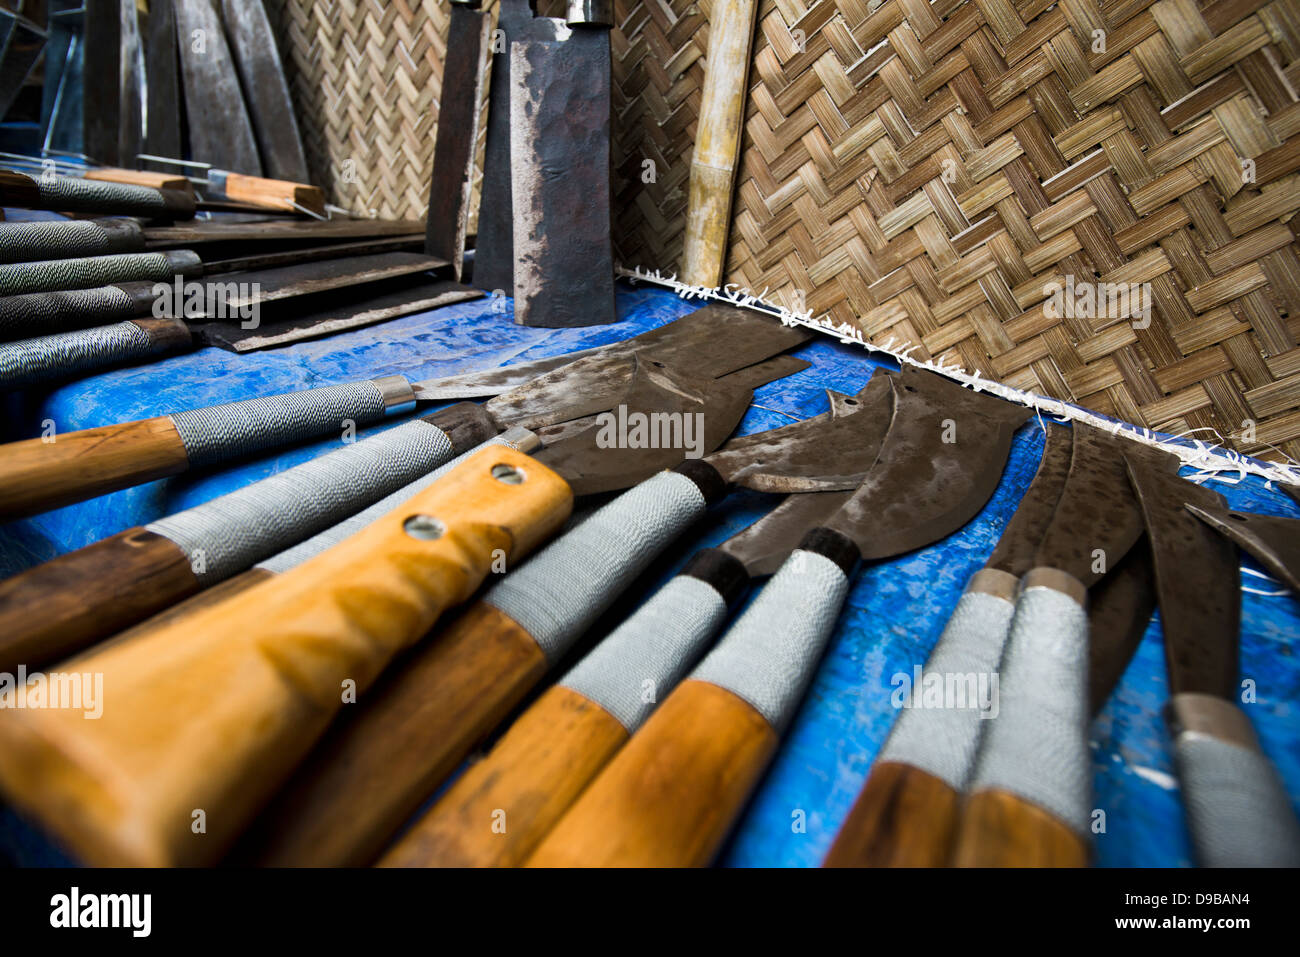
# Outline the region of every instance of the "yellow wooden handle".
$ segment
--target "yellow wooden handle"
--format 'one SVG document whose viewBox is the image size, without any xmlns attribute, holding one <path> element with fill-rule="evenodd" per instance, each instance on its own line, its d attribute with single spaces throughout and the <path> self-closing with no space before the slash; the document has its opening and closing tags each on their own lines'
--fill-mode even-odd
<svg viewBox="0 0 1300 957">
<path fill-rule="evenodd" d="M 777 748 L 778 735 L 758 711 L 731 692 L 706 682 L 689 678 L 678 686 L 581 796 L 525 863 L 530 867 L 673 867 L 704 866 L 712 860 Z"/>
<path fill-rule="evenodd" d="M 178 191 L 193 197 L 194 193 L 192 183 L 183 175 L 108 167 L 104 168 L 87 170 L 83 175 L 85 179 L 104 181 Z"/>
<path fill-rule="evenodd" d="M 228 199 L 266 208 L 288 211 L 298 211 L 294 203 L 322 217 L 325 212 L 325 198 L 322 189 L 310 185 L 228 172 L 223 177 L 222 191 Z"/>
<path fill-rule="evenodd" d="M 475 455 L 417 496 L 351 538 L 297 568 L 166 627 L 79 659 L 79 670 L 102 677 L 103 715 L 94 721 L 70 710 L 0 710 L 0 785 L 13 801 L 39 819 L 91 864 L 198 865 L 216 860 L 315 741 L 345 700 L 372 681 L 396 652 L 426 633 L 446 607 L 469 597 L 489 570 L 497 549 L 515 560 L 557 529 L 571 511 L 572 493 L 563 479 L 526 455 L 502 446 Z"/>
<path fill-rule="evenodd" d="M 908 764 L 885 761 L 876 764 L 822 865 L 826 867 L 940 867 L 948 865 L 961 795 L 942 779 Z"/>
<path fill-rule="evenodd" d="M 377 863 L 386 867 L 512 867 L 520 864 L 627 739 L 627 732 L 617 719 L 578 692 L 556 685 L 543 694 L 510 728 L 485 759 L 472 765 Z"/>
<path fill-rule="evenodd" d="M 967 798 L 961 810 L 951 864 L 960 867 L 1083 867 L 1088 865 L 1090 850 L 1087 842 L 1076 832 L 1044 809 L 1010 792 L 995 788 L 976 792 Z"/>
</svg>

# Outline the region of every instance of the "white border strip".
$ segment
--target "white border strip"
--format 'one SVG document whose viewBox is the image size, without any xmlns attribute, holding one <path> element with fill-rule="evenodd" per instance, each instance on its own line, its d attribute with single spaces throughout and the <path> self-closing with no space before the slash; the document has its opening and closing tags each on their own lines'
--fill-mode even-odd
<svg viewBox="0 0 1300 957">
<path fill-rule="evenodd" d="M 1267 481 L 1300 486 L 1300 463 L 1281 464 L 1266 462 L 1211 443 L 1189 438 L 1165 437 L 1148 429 L 1120 422 L 1072 404 L 1012 388 L 969 372 L 959 366 L 912 358 L 910 354 L 917 346 L 900 348 L 892 336 L 882 346 L 868 342 L 860 329 L 847 323 L 836 324 L 827 316 L 813 317 L 811 312 L 799 313 L 764 300 L 767 290 L 757 296 L 750 290 L 731 284 L 718 288 L 690 285 L 660 271 L 617 266 L 617 274 L 634 282 L 645 282 L 671 289 L 682 298 L 715 301 L 768 313 L 787 325 L 800 325 L 834 337 L 845 343 L 860 345 L 870 351 L 886 354 L 897 361 L 941 374 L 979 392 L 986 392 L 1035 409 L 1062 421 L 1080 421 L 1122 437 L 1164 450 L 1177 456 L 1183 465 L 1196 470 L 1193 480 L 1211 476 L 1233 485 L 1246 475 L 1255 475 Z M 1236 473 L 1236 479 L 1225 478 L 1224 473 Z"/>
</svg>

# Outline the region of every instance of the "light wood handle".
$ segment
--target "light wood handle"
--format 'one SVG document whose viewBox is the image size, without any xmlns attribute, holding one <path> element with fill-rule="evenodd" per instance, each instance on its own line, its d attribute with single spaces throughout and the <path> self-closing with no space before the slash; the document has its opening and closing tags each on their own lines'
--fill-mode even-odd
<svg viewBox="0 0 1300 957">
<path fill-rule="evenodd" d="M 0 673 L 14 673 L 20 664 L 31 670 L 78 651 L 189 596 L 200 589 L 187 554 L 167 538 L 136 527 L 43 564 L 0 582 Z"/>
<path fill-rule="evenodd" d="M 270 209 L 292 212 L 299 212 L 294 203 L 322 217 L 325 213 L 325 197 L 322 189 L 310 185 L 228 172 L 223 174 L 221 191 L 228 199 Z"/>
<path fill-rule="evenodd" d="M 185 471 L 189 465 L 184 444 L 170 418 L 166 416 L 54 435 L 49 439 L 32 439 L 0 446 L 0 522 L 36 514 L 121 489 Z"/>
<path fill-rule="evenodd" d="M 358 704 L 359 714 L 345 713 L 263 815 L 236 855 L 269 866 L 363 866 L 372 863 L 401 827 L 438 786 L 546 673 L 546 658 L 534 639 L 512 619 L 486 603 L 478 602 L 408 655 Z"/>
<path fill-rule="evenodd" d="M 184 175 L 147 171 L 108 167 L 86 171 L 83 175 L 86 179 L 121 183 L 175 191 L 193 196 L 194 192 L 192 184 Z"/>
<path fill-rule="evenodd" d="M 360 533 L 294 569 L 168 627 L 81 659 L 82 670 L 102 675 L 105 701 L 102 718 L 92 721 L 71 710 L 14 710 L 0 715 L 0 783 L 7 795 L 92 864 L 180 865 L 215 862 L 312 745 L 353 689 L 362 693 L 397 652 L 425 634 L 447 606 L 466 600 L 489 571 L 497 550 L 516 560 L 557 529 L 571 511 L 572 493 L 563 479 L 526 455 L 499 445 L 482 451 Z"/>
<path fill-rule="evenodd" d="M 1090 852 L 1088 844 L 1079 834 L 1043 809 L 1007 791 L 989 789 L 972 794 L 961 809 L 951 864 L 960 867 L 1082 867 L 1087 866 Z"/>
<path fill-rule="evenodd" d="M 707 865 L 714 857 L 776 749 L 779 736 L 756 709 L 732 693 L 702 680 L 688 679 L 678 686 L 581 796 L 525 863 L 530 867 L 678 867 Z"/>
<path fill-rule="evenodd" d="M 613 716 L 584 696 L 561 685 L 547 690 L 510 728 L 485 759 L 473 764 L 379 861 L 380 867 L 513 867 L 520 864 L 627 739 L 627 731 Z"/>
<path fill-rule="evenodd" d="M 948 863 L 957 822 L 960 795 L 943 780 L 905 763 L 877 762 L 822 865 L 826 867 L 941 867 Z"/>
</svg>

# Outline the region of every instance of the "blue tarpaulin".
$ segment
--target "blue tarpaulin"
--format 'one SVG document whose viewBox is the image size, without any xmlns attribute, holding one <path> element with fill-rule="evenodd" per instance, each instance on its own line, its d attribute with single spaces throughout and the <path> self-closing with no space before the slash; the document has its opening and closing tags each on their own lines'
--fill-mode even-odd
<svg viewBox="0 0 1300 957">
<path fill-rule="evenodd" d="M 971 524 L 934 546 L 859 571 L 825 658 L 783 744 L 720 859 L 732 866 L 812 866 L 822 860 L 895 718 L 892 677 L 925 662 L 970 575 L 984 563 L 1037 468 L 1043 442 L 1042 427 L 1033 419 L 1018 432 L 1003 478 L 988 504 Z M 285 348 L 243 356 L 211 348 L 104 373 L 47 390 L 2 396 L 6 440 L 34 437 L 50 426 L 63 432 L 298 389 L 396 373 L 415 381 L 552 355 L 618 340 L 664 323 L 700 306 L 661 290 L 623 286 L 618 293 L 618 324 L 562 331 L 514 325 L 510 300 L 488 297 Z M 1113 696 L 1091 729 L 1096 817 L 1105 829 L 1093 835 L 1097 863 L 1104 866 L 1178 866 L 1192 862 L 1162 711 L 1168 695 L 1158 614 Z M 338 437 L 156 482 L 0 527 L 0 575 L 8 575 L 121 531 L 211 499 L 337 447 Z M 1243 705 L 1268 755 L 1280 769 L 1293 803 L 1300 806 L 1300 663 L 1296 656 L 1300 604 L 1294 596 L 1243 594 L 1240 670 L 1254 698 Z M 860 348 L 819 337 L 794 353 L 813 362 L 808 370 L 758 389 L 740 432 L 760 431 L 827 410 L 826 388 L 854 393 L 883 361 Z M 696 551 L 747 527 L 780 499 L 741 491 L 718 506 L 634 589 L 633 600 L 646 596 Z M 1300 516 L 1293 501 L 1250 476 L 1235 484 L 1211 481 L 1235 509 Z M 23 864 L 59 858 L 8 811 L 0 822 L 0 852 Z M 1260 592 L 1282 588 L 1252 574 L 1263 570 L 1243 556 L 1243 583 Z M 397 424 L 394 419 L 361 434 Z"/>
</svg>

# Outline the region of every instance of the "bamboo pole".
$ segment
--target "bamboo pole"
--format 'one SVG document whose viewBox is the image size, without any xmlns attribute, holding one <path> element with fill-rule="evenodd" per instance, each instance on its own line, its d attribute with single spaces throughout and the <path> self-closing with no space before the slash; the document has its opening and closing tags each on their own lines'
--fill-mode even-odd
<svg viewBox="0 0 1300 957">
<path fill-rule="evenodd" d="M 682 269 L 682 282 L 714 288 L 721 284 L 730 222 L 730 216 L 746 99 L 748 73 L 757 14 L 758 0 L 715 0 L 712 11 L 711 35 L 690 176 L 689 201 Z"/>
</svg>

